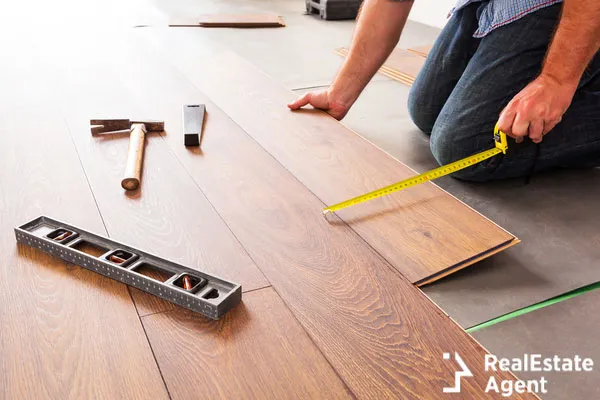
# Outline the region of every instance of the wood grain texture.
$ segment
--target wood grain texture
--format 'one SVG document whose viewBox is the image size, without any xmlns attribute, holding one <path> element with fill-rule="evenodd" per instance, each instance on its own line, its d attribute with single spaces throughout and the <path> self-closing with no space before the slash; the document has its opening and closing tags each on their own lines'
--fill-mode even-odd
<svg viewBox="0 0 600 400">
<path fill-rule="evenodd" d="M 83 41 L 71 45 L 64 53 L 54 54 L 55 64 L 48 67 L 62 95 L 55 100 L 60 103 L 91 188 L 100 209 L 110 237 L 192 268 L 205 271 L 242 284 L 243 290 L 252 290 L 270 285 L 207 200 L 168 149 L 158 133 L 147 132 L 142 183 L 138 191 L 126 192 L 121 188 L 120 181 L 125 166 L 129 135 L 90 135 L 89 130 L 89 118 L 101 117 L 139 116 L 143 118 L 163 120 L 161 109 L 151 113 L 145 106 L 146 100 L 133 101 L 134 95 L 127 92 L 127 85 L 115 72 L 130 55 L 119 52 L 118 42 L 123 39 L 117 34 L 89 35 Z M 173 304 L 131 288 L 140 316 L 175 308 Z M 87 41 L 110 47 L 113 58 L 97 59 L 92 56 L 98 49 L 86 48 Z M 165 124 L 166 135 L 182 134 Z M 81 96 L 82 92 L 93 93 L 93 96 Z M 142 66 L 148 61 L 142 60 Z"/>
<path fill-rule="evenodd" d="M 195 26 L 206 27 L 220 27 L 243 28 L 278 27 L 284 27 L 285 23 L 282 17 L 274 14 L 210 14 L 206 15 L 201 15 L 194 18 L 169 19 L 169 26 L 174 27 L 182 26 L 183 27 L 191 27 Z"/>
<path fill-rule="evenodd" d="M 0 233 L 0 399 L 36 399 L 143 398 L 168 399 L 167 393 L 138 316 L 126 286 L 95 273 L 69 264 L 26 246 L 16 244 L 13 228 L 43 214 L 63 220 L 101 234 L 105 231 L 64 122 L 53 101 L 54 96 L 46 84 L 47 78 L 35 57 L 38 36 L 16 30 L 0 36 L 5 62 L 0 63 L 0 85 L 4 94 L 0 98 Z"/>
<path fill-rule="evenodd" d="M 243 59 L 196 35 L 170 31 L 160 35 L 144 36 L 154 44 L 161 43 L 171 60 L 244 130 L 325 203 L 332 204 L 415 175 L 413 171 L 322 112 L 313 110 L 291 112 L 284 105 L 296 96 L 274 82 Z M 469 265 L 472 259 L 514 241 L 515 237 L 430 182 L 427 183 L 398 193 L 340 211 L 338 215 L 412 282 L 418 282 L 448 269 L 457 270 Z M 494 140 L 490 134 L 490 147 Z"/>
<path fill-rule="evenodd" d="M 231 311 L 220 321 L 213 321 L 181 309 L 171 312 L 152 315 L 143 318 L 143 322 L 168 386 L 170 395 L 175 399 L 339 399 L 352 398 L 351 394 L 272 288 L 265 288 L 246 294 L 242 304 Z"/>
<path fill-rule="evenodd" d="M 443 387 L 453 385 L 455 365 L 443 361 L 442 353 L 457 350 L 473 370 L 475 377 L 463 383 L 463 398 L 485 398 L 483 391 L 489 376 L 482 370 L 484 350 L 421 293 L 402 277 L 340 219 L 330 225 L 320 213 L 323 203 L 211 101 L 171 68 L 157 62 L 141 72 L 137 64 L 118 69 L 128 83 L 130 92 L 138 94 L 138 101 L 149 99 L 150 89 L 162 94 L 145 102 L 149 110 L 166 109 L 165 121 L 178 130 L 181 128 L 178 104 L 193 101 L 206 104 L 207 112 L 202 153 L 188 150 L 181 145 L 179 137 L 165 135 L 164 139 L 271 282 L 276 290 L 357 398 L 439 398 Z M 180 378 L 180 364 L 170 352 L 175 347 L 170 341 L 160 337 L 154 338 L 152 331 L 160 331 L 167 323 L 147 327 L 164 376 L 185 380 L 175 386 L 184 386 L 188 378 Z M 190 331 L 188 339 L 177 333 L 177 347 L 192 346 L 196 338 Z M 151 53 L 134 59 L 149 58 Z M 151 89 L 147 82 L 157 82 Z M 202 372 L 188 372 L 194 377 Z M 161 314 L 147 318 L 162 318 Z"/>
</svg>

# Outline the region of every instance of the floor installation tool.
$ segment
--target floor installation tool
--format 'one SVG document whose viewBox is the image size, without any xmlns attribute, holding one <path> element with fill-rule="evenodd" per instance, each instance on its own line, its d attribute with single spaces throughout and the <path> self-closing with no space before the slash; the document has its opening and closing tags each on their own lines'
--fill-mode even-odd
<svg viewBox="0 0 600 400">
<path fill-rule="evenodd" d="M 334 20 L 355 19 L 357 16 L 363 0 L 306 0 L 306 9 L 309 14 L 318 13 L 321 19 L 330 20 Z"/>
<path fill-rule="evenodd" d="M 199 146 L 202 138 L 202 130 L 205 112 L 205 104 L 197 104 L 195 105 L 183 105 L 183 118 L 184 140 L 184 146 Z"/>
<path fill-rule="evenodd" d="M 324 208 L 323 213 L 325 214 L 336 211 L 380 197 L 447 175 L 474 165 L 501 153 L 505 154 L 508 147 L 505 133 L 499 130 L 497 125 L 494 130 L 494 137 L 495 147 L 449 164 L 429 171 L 382 188 L 353 198 L 337 204 Z"/>
<path fill-rule="evenodd" d="M 121 185 L 125 190 L 137 190 L 140 184 L 145 138 L 146 132 L 160 131 L 164 130 L 164 121 L 131 121 L 128 119 L 92 119 L 90 122 L 92 135 L 100 134 L 121 133 L 125 131 L 130 131 L 130 139 L 127 157 L 125 172 Z"/>
<path fill-rule="evenodd" d="M 34 247 L 69 262 L 98 273 L 164 299 L 173 303 L 204 315 L 213 319 L 218 319 L 241 301 L 242 292 L 241 285 L 171 262 L 122 243 L 106 238 L 43 216 L 31 221 L 15 229 L 16 241 Z"/>
</svg>

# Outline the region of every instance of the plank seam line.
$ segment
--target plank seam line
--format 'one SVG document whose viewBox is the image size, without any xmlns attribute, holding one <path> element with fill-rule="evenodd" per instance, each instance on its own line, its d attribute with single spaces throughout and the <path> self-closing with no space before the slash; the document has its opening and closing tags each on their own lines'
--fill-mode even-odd
<svg viewBox="0 0 600 400">
<path fill-rule="evenodd" d="M 172 399 L 169 389 L 157 358 L 153 348 L 149 337 L 148 336 L 142 317 L 138 313 L 138 317 L 143 330 L 144 334 L 146 338 L 153 357 L 155 361 L 157 367 L 162 380 L 169 399 Z M 128 285 L 128 292 L 130 296 L 133 303 L 134 303 L 130 288 Z"/>
<path fill-rule="evenodd" d="M 600 289 L 600 282 L 596 282 L 591 284 L 581 287 L 551 298 L 516 310 L 491 319 L 466 329 L 466 332 L 470 334 L 477 331 L 518 317 L 538 310 L 576 297 L 595 290 Z"/>
<path fill-rule="evenodd" d="M 279 298 L 284 304 L 294 319 L 299 325 L 299 326 L 307 336 L 316 349 L 340 380 L 352 398 L 356 399 L 355 395 L 351 390 L 349 386 L 333 365 L 327 356 L 323 353 L 322 349 L 318 346 L 314 339 L 292 311 L 288 303 L 282 297 L 277 289 L 272 284 L 259 265 L 249 253 L 245 247 L 226 222 L 210 200 L 206 195 L 198 183 L 185 166 L 177 154 L 175 154 L 162 134 L 160 134 L 165 146 L 172 155 L 181 165 L 191 179 L 194 184 L 203 195 L 211 206 L 227 227 L 236 240 L 257 268 L 265 278 L 269 285 L 275 292 Z M 250 137 L 242 128 L 225 113 L 223 112 L 227 117 L 247 135 Z M 283 165 L 282 167 L 295 179 L 297 179 Z M 245 294 L 256 290 L 260 290 L 265 288 L 259 288 L 243 293 Z M 190 83 L 198 90 L 200 90 L 191 81 Z M 177 68 L 173 68 L 181 74 L 183 73 Z M 263 149 L 271 158 L 272 156 L 270 153 Z M 189 81 L 185 75 L 183 78 Z M 276 159 L 275 161 L 280 164 Z"/>
<path fill-rule="evenodd" d="M 98 215 L 100 216 L 106 235 L 110 237 L 107 227 L 99 206 L 98 202 L 94 193 L 88 176 L 84 166 L 79 152 L 75 143 L 71 129 L 66 118 L 63 117 L 63 121 L 66 127 L 74 149 L 80 163 L 80 166 L 93 199 L 97 209 Z"/>
<path fill-rule="evenodd" d="M 159 133 L 160 138 L 161 137 L 163 144 L 171 155 L 177 161 L 204 198 L 218 217 L 221 222 L 222 222 L 238 244 L 243 251 L 257 268 L 260 272 L 268 284 L 268 286 L 272 286 L 272 284 L 262 270 L 258 266 L 256 262 L 238 238 L 210 200 L 190 172 L 185 166 L 181 160 L 177 155 L 171 148 L 162 133 Z"/>
<path fill-rule="evenodd" d="M 97 209 L 97 211 L 101 219 L 106 235 L 110 237 L 107 227 L 95 195 L 91 186 L 89 179 L 82 162 L 81 157 L 74 140 L 73 135 L 67 120 L 63 118 L 64 123 L 79 161 L 83 173 L 91 193 Z M 169 390 L 157 359 L 148 336 L 139 312 L 137 305 L 134 300 L 129 285 L 123 284 L 127 289 L 130 299 L 138 317 L 138 319 L 149 347 L 162 380 L 169 399 L 172 398 L 169 392 Z"/>
</svg>

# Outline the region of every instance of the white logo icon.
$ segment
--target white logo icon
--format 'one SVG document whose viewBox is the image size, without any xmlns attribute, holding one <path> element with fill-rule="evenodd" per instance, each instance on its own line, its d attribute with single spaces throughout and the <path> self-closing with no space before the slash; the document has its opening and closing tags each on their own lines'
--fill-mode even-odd
<svg viewBox="0 0 600 400">
<path fill-rule="evenodd" d="M 455 372 L 455 383 L 454 387 L 444 387 L 443 390 L 444 393 L 461 393 L 461 377 L 472 377 L 473 375 L 467 366 L 457 352 L 455 352 L 454 357 L 456 361 L 459 365 L 462 370 Z M 447 360 L 451 359 L 451 353 L 444 353 L 443 356 L 444 359 Z"/>
</svg>

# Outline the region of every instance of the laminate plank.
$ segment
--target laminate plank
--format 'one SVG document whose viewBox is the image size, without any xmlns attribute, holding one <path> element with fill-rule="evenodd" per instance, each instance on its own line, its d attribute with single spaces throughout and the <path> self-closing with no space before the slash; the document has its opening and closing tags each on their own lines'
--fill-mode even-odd
<svg viewBox="0 0 600 400">
<path fill-rule="evenodd" d="M 320 213 L 323 203 L 208 98 L 170 67 L 157 62 L 143 69 L 140 62 L 119 68 L 131 92 L 138 96 L 139 101 L 150 98 L 150 90 L 162 93 L 146 102 L 148 110 L 163 109 L 167 113 L 165 120 L 178 131 L 182 131 L 178 105 L 192 100 L 206 105 L 207 111 L 202 152 L 188 150 L 182 146 L 180 137 L 165 134 L 164 139 L 267 277 L 277 292 L 353 393 L 360 398 L 439 398 L 443 387 L 453 385 L 455 366 L 443 360 L 442 353 L 458 350 L 476 376 L 463 382 L 463 398 L 486 398 L 484 390 L 489 375 L 482 370 L 485 351 L 417 289 L 399 274 L 339 218 L 335 224 L 328 223 Z M 169 352 L 175 345 L 163 338 L 156 339 L 149 333 L 164 375 L 183 380 L 175 386 L 184 388 L 188 379 L 175 376 L 180 364 Z M 197 339 L 191 331 L 187 341 L 179 334 L 177 347 L 185 347 Z M 159 331 L 166 323 L 148 327 L 148 332 Z M 136 60 L 158 58 L 150 52 Z M 157 82 L 151 89 L 145 82 Z M 499 373 L 508 380 L 510 375 Z"/>
<path fill-rule="evenodd" d="M 85 38 L 73 43 L 63 52 L 53 50 L 55 64 L 49 67 L 61 96 L 56 99 L 61 105 L 75 145 L 111 238 L 151 252 L 194 269 L 205 271 L 242 284 L 244 291 L 265 287 L 269 284 L 204 196 L 166 146 L 158 133 L 147 133 L 140 190 L 125 192 L 120 184 L 124 170 L 129 139 L 127 135 L 90 135 L 89 118 L 137 118 L 162 119 L 165 111 L 157 110 L 150 113 L 144 107 L 145 100 L 135 103 L 126 89 L 126 84 L 111 69 L 111 65 L 121 66 L 123 60 L 131 56 L 118 50 L 122 36 L 101 32 L 96 34 L 88 33 Z M 140 316 L 171 309 L 177 306 L 133 288 L 132 293 Z M 99 59 L 93 57 L 99 46 L 110 47 L 112 57 Z M 177 135 L 176 131 L 166 124 L 167 135 Z M 93 49 L 85 47 L 86 42 L 97 43 Z M 81 92 L 94 95 L 82 96 Z"/>
<path fill-rule="evenodd" d="M 282 17 L 274 14 L 207 14 L 191 18 L 171 19 L 168 26 L 175 27 L 195 27 L 193 26 L 208 27 L 251 28 L 270 27 L 284 27 L 285 25 Z"/>
<path fill-rule="evenodd" d="M 95 273 L 72 265 L 27 246 L 16 244 L 13 228 L 43 214 L 67 221 L 95 232 L 106 233 L 64 122 L 52 100 L 53 96 L 46 84 L 46 76 L 35 55 L 37 38 L 27 26 L 21 31 L 17 26 L 7 34 L 3 23 L 0 27 L 0 45 L 3 50 L 3 61 L 0 65 L 0 84 L 3 94 L 0 101 L 0 233 L 0 399 L 24 399 L 141 398 L 168 399 L 167 393 L 138 316 L 126 286 Z"/>
<path fill-rule="evenodd" d="M 165 50 L 169 58 L 195 85 L 199 87 L 240 126 L 308 188 L 327 204 L 332 204 L 389 184 L 414 175 L 413 171 L 322 112 L 313 110 L 290 112 L 284 104 L 295 98 L 294 94 L 276 84 L 245 60 L 197 35 L 163 31 L 145 36 L 149 41 Z M 430 182 L 404 191 L 340 211 L 338 215 L 345 221 L 409 280 L 417 284 L 443 272 L 455 271 L 471 264 L 473 260 L 515 242 L 515 237 Z M 494 141 L 490 135 L 490 147 Z"/>
<path fill-rule="evenodd" d="M 272 288 L 265 288 L 246 294 L 243 303 L 218 321 L 208 320 L 181 309 L 173 312 L 155 314 L 142 319 L 172 397 L 176 399 L 320 399 L 341 399 L 353 397 L 346 387 Z"/>
</svg>

